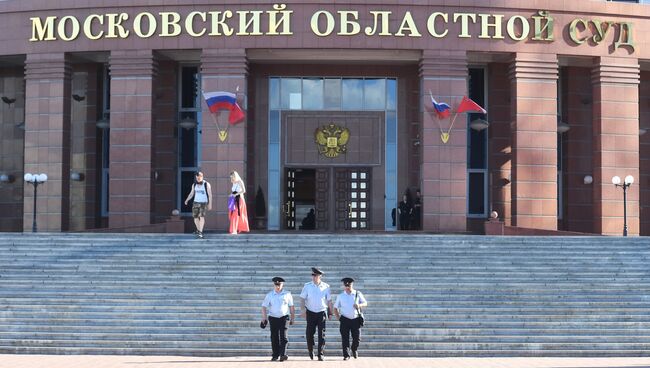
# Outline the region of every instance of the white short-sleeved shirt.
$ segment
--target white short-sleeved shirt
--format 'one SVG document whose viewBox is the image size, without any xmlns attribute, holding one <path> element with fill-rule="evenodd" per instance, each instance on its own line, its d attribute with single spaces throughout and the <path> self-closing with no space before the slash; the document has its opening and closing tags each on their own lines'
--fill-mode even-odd
<svg viewBox="0 0 650 368">
<path fill-rule="evenodd" d="M 293 298 L 290 292 L 283 290 L 279 293 L 274 290 L 267 294 L 262 304 L 267 310 L 267 314 L 272 317 L 279 318 L 283 317 L 290 314 L 290 307 L 294 306 Z"/>
<path fill-rule="evenodd" d="M 336 302 L 334 306 L 339 312 L 343 316 L 349 319 L 354 319 L 359 316 L 359 312 L 354 306 L 356 297 L 356 304 L 361 304 L 368 303 L 362 293 L 357 290 L 349 294 L 345 292 L 345 291 L 338 295 Z"/>
<path fill-rule="evenodd" d="M 321 281 L 321 284 L 317 285 L 311 282 L 305 284 L 301 293 L 300 297 L 304 299 L 306 308 L 310 311 L 315 313 L 320 312 L 326 311 L 328 307 L 328 301 L 331 301 L 331 297 L 330 286 L 326 283 Z"/>
<path fill-rule="evenodd" d="M 243 188 L 240 182 L 236 182 L 232 184 L 231 192 L 236 192 L 238 193 L 243 191 Z"/>
</svg>

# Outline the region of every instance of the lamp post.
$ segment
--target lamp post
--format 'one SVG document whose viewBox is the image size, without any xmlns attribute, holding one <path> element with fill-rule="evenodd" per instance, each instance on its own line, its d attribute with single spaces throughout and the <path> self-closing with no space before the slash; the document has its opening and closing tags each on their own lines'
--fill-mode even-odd
<svg viewBox="0 0 650 368">
<path fill-rule="evenodd" d="M 623 184 L 621 184 L 621 180 L 619 176 L 612 177 L 612 183 L 617 187 L 623 187 L 624 210 L 624 223 L 623 236 L 628 236 L 628 229 L 626 215 L 626 194 L 627 190 L 634 181 L 634 178 L 631 174 L 625 177 Z"/>
<path fill-rule="evenodd" d="M 34 187 L 33 215 L 33 221 L 32 232 L 37 232 L 36 208 L 37 198 L 37 189 L 38 185 L 46 182 L 48 178 L 46 174 L 42 173 L 41 174 L 37 174 L 25 173 L 24 178 L 25 182 L 32 184 Z"/>
</svg>

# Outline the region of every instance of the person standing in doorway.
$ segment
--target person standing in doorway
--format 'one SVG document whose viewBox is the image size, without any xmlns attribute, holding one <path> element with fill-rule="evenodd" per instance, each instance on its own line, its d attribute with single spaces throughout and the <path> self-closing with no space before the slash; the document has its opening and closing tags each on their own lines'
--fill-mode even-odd
<svg viewBox="0 0 650 368">
<path fill-rule="evenodd" d="M 234 208 L 229 208 L 229 218 L 230 222 L 229 231 L 230 234 L 235 234 L 243 232 L 250 232 L 249 226 L 246 203 L 244 198 L 244 194 L 246 191 L 244 183 L 237 171 L 232 171 L 230 175 L 230 180 L 232 185 L 230 197 L 235 202 Z"/>
<path fill-rule="evenodd" d="M 416 194 L 413 205 L 412 213 L 412 217 L 410 223 L 410 228 L 413 230 L 421 230 L 421 210 L 422 208 L 421 193 L 419 189 L 417 189 Z"/>
<path fill-rule="evenodd" d="M 403 200 L 399 203 L 398 207 L 399 217 L 399 224 L 400 230 L 408 230 L 411 216 L 413 208 L 409 202 L 406 193 L 403 197 Z"/>
<path fill-rule="evenodd" d="M 195 233 L 198 238 L 203 238 L 203 231 L 205 223 L 205 215 L 207 211 L 211 210 L 212 206 L 212 194 L 210 185 L 203 177 L 203 173 L 199 171 L 195 175 L 195 180 L 192 186 L 192 188 L 187 198 L 184 203 L 187 207 L 189 200 L 193 198 L 192 213 L 196 228 Z"/>
<path fill-rule="evenodd" d="M 290 292 L 283 290 L 285 280 L 281 277 L 274 277 L 272 280 L 274 284 L 274 289 L 267 294 L 262 304 L 262 319 L 261 326 L 265 327 L 267 323 L 270 323 L 272 350 L 272 361 L 284 361 L 288 359 L 286 351 L 288 342 L 287 333 L 287 320 L 292 326 L 295 319 L 295 311 L 293 298 Z"/>
<path fill-rule="evenodd" d="M 324 360 L 324 354 L 326 323 L 326 319 L 331 319 L 332 304 L 330 286 L 321 280 L 323 272 L 317 268 L 312 267 L 312 281 L 305 284 L 300 295 L 302 299 L 302 306 L 301 317 L 305 318 L 307 323 L 306 330 L 306 337 L 309 356 L 313 361 L 314 333 L 318 327 L 318 349 L 317 353 L 319 362 Z"/>
<path fill-rule="evenodd" d="M 343 284 L 344 290 L 337 298 L 334 311 L 336 317 L 340 322 L 340 329 L 343 354 L 343 359 L 347 361 L 350 357 L 350 334 L 352 337 L 351 353 L 354 358 L 358 358 L 358 350 L 360 339 L 361 315 L 362 315 L 361 308 L 366 307 L 367 302 L 363 294 L 359 291 L 353 288 L 354 279 L 347 277 L 340 280 Z"/>
</svg>

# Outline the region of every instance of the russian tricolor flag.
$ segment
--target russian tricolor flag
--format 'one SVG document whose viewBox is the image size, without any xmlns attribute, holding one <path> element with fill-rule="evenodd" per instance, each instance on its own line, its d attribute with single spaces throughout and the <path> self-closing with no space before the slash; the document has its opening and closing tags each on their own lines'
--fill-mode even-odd
<svg viewBox="0 0 650 368">
<path fill-rule="evenodd" d="M 435 100 L 433 96 L 431 94 L 431 98 L 432 104 L 437 115 L 439 119 L 443 119 L 449 116 L 451 111 L 450 106 L 446 103 L 439 103 Z"/>
<path fill-rule="evenodd" d="M 218 91 L 216 92 L 203 92 L 204 98 L 211 112 L 215 113 L 220 110 L 226 110 L 230 111 L 229 116 L 229 123 L 233 125 L 243 120 L 245 115 L 237 103 L 236 95 L 233 93 L 222 91 Z"/>
</svg>

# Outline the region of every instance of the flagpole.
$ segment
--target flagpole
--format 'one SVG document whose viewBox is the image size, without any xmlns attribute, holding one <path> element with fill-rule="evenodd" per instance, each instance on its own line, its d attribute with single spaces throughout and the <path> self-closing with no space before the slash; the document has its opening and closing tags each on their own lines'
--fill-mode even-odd
<svg viewBox="0 0 650 368">
<path fill-rule="evenodd" d="M 454 117 L 453 117 L 451 122 L 450 127 L 447 132 L 449 134 L 450 132 L 453 127 L 453 126 L 458 114 L 458 113 L 456 110 Z"/>
<path fill-rule="evenodd" d="M 228 130 L 229 126 L 227 123 L 227 126 L 225 130 L 222 130 L 218 121 L 218 117 L 214 115 L 218 114 L 218 112 L 216 113 L 211 113 L 211 114 L 213 117 L 213 119 L 218 130 L 218 134 L 219 138 L 222 142 L 226 140 L 228 135 Z"/>
</svg>

